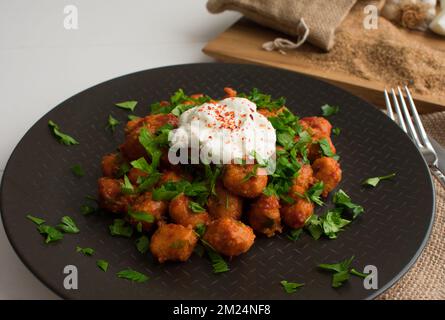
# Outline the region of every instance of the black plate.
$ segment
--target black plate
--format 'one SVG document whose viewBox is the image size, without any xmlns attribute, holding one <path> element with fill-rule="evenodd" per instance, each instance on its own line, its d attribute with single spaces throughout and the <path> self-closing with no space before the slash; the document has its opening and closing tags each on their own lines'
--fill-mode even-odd
<svg viewBox="0 0 445 320">
<path fill-rule="evenodd" d="M 32 127 L 20 142 L 10 158 L 3 176 L 1 195 L 1 205 L 3 221 L 8 237 L 17 253 L 32 272 L 45 284 L 64 298 L 185 299 L 356 299 L 373 298 L 390 286 L 406 272 L 419 255 L 429 236 L 434 210 L 434 197 L 432 181 L 423 158 L 408 137 L 382 113 L 366 102 L 333 86 L 305 76 L 281 70 L 248 65 L 216 64 L 181 65 L 138 72 L 105 82 L 78 94 L 62 103 L 47 114 Z M 296 244 L 282 236 L 271 239 L 259 238 L 248 253 L 230 262 L 231 272 L 213 275 L 209 261 L 194 255 L 188 263 L 157 265 L 148 257 L 138 253 L 132 240 L 110 237 L 108 230 L 112 216 L 82 216 L 78 207 L 85 202 L 85 196 L 96 193 L 96 180 L 100 175 L 100 161 L 103 154 L 114 150 L 123 139 L 123 125 L 114 135 L 105 129 L 109 113 L 124 123 L 128 113 L 113 106 L 114 103 L 131 99 L 140 101 L 135 113 L 142 115 L 148 112 L 150 103 L 164 99 L 181 87 L 188 93 L 203 92 L 215 97 L 223 96 L 222 88 L 226 85 L 244 91 L 256 87 L 275 96 L 286 96 L 288 107 L 302 116 L 320 115 L 320 106 L 326 103 L 342 107 L 340 113 L 330 118 L 334 125 L 342 129 L 340 136 L 333 138 L 340 155 L 344 176 L 341 186 L 356 202 L 364 206 L 366 212 L 342 233 L 337 240 L 314 240 L 305 234 Z M 354 277 L 340 289 L 330 287 L 331 275 L 317 270 L 316 265 L 323 262 L 331 263 L 347 258 L 355 254 L 354 266 L 361 269 L 366 265 L 375 265 L 378 269 L 378 290 L 366 290 L 359 278 Z M 64 214 L 74 217 L 81 231 L 79 235 L 67 235 L 58 243 L 45 245 L 34 224 L 24 218 L 28 213 L 45 218 L 51 224 L 55 225 Z M 80 141 L 80 145 L 67 147 L 60 144 L 52 137 L 47 125 L 49 119 L 54 120 L 65 131 Z M 115 273 L 127 266 L 151 276 L 148 283 L 140 284 L 117 278 Z M 78 268 L 79 290 L 66 290 L 63 286 L 63 268 L 70 263 Z M 397 171 L 397 177 L 372 189 L 361 187 L 360 182 L 367 177 L 387 174 Z M 306 283 L 305 287 L 295 294 L 286 294 L 280 285 L 282 279 Z M 86 169 L 86 176 L 77 179 L 68 169 L 78 162 Z M 94 257 L 87 257 L 75 252 L 76 245 L 93 247 L 96 251 Z M 106 274 L 95 266 L 95 259 L 107 259 L 111 266 Z M 320 214 L 325 208 L 316 210 Z"/>
</svg>

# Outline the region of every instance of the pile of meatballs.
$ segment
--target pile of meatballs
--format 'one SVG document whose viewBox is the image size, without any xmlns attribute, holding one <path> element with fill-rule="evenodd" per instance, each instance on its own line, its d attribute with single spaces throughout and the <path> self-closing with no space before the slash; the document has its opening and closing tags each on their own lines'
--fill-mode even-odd
<svg viewBox="0 0 445 320">
<path fill-rule="evenodd" d="M 312 143 L 307 146 L 309 164 L 303 162 L 297 176 L 292 178 L 292 185 L 288 194 L 293 200 L 291 204 L 282 200 L 277 196 L 266 196 L 263 192 L 267 186 L 269 177 L 265 174 L 264 169 L 253 164 L 231 164 L 225 165 L 217 181 L 214 194 L 210 195 L 203 212 L 194 212 L 189 205 L 192 200 L 184 194 L 179 194 L 170 201 L 157 201 L 152 198 L 152 191 L 128 194 L 122 191 L 123 180 L 121 171 L 122 165 L 143 157 L 150 161 L 146 151 L 139 141 L 140 130 L 145 127 L 151 134 L 155 134 L 159 128 L 167 124 L 177 128 L 179 118 L 171 114 L 154 114 L 128 121 L 125 130 L 125 140 L 116 153 L 105 155 L 102 160 L 103 177 L 98 179 L 99 204 L 101 208 L 125 218 L 129 224 L 142 226 L 143 233 L 151 234 L 150 250 L 154 258 L 161 263 L 168 261 L 188 261 L 199 239 L 195 227 L 206 225 L 202 239 L 219 253 L 227 257 L 237 256 L 248 251 L 254 243 L 256 235 L 271 237 L 283 231 L 283 225 L 293 229 L 302 228 L 307 220 L 314 213 L 314 204 L 306 197 L 302 197 L 310 187 L 319 181 L 323 182 L 322 196 L 326 197 L 340 182 L 342 174 L 339 163 L 331 157 L 324 157 L 317 140 L 327 139 L 333 152 L 337 152 L 330 138 L 332 127 L 328 120 L 322 117 L 307 117 L 299 120 L 300 126 L 312 136 Z M 161 176 L 154 188 L 158 188 L 167 182 L 177 182 L 183 180 L 193 181 L 193 175 L 181 165 L 171 165 L 167 159 L 167 148 L 161 158 L 160 168 Z M 126 174 L 136 191 L 141 177 L 146 177 L 148 173 L 133 167 Z M 154 222 L 138 221 L 127 213 L 130 209 L 139 213 L 145 213 L 154 217 Z M 273 111 L 259 108 L 258 112 L 267 117 L 277 116 L 284 108 Z M 250 175 L 250 179 L 245 179 L 246 175 Z"/>
</svg>

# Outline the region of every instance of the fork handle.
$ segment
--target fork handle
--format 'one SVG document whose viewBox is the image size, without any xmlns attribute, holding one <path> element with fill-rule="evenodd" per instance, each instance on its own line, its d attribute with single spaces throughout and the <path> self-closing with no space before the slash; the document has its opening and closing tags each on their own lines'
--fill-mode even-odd
<svg viewBox="0 0 445 320">
<path fill-rule="evenodd" d="M 445 186 L 445 176 L 440 170 L 437 166 L 433 165 L 431 165 L 430 168 L 431 171 L 434 175 L 439 181 L 442 185 L 444 188 Z"/>
</svg>

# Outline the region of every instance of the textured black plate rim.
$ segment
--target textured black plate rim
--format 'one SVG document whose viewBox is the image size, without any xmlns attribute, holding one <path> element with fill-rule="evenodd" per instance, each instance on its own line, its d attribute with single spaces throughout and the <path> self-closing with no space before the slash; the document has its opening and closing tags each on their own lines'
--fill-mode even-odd
<svg viewBox="0 0 445 320">
<path fill-rule="evenodd" d="M 428 175 L 428 181 L 432 191 L 432 200 L 433 200 L 431 216 L 427 231 L 422 242 L 410 261 L 390 280 L 384 286 L 377 289 L 368 296 L 365 300 L 372 300 L 382 294 L 391 287 L 403 276 L 408 272 L 420 256 L 430 238 L 435 217 L 436 205 L 436 197 L 434 183 L 426 162 L 422 156 L 423 164 L 427 169 Z M 129 76 L 153 70 L 161 71 L 165 69 L 184 66 L 196 66 L 212 64 L 219 64 L 237 66 L 244 66 L 247 64 L 210 62 L 211 63 L 195 63 L 179 64 L 141 70 L 106 80 L 91 87 L 85 89 L 74 94 L 61 102 L 40 117 L 25 133 L 16 145 L 9 157 L 2 176 L 0 191 L 0 200 L 3 199 L 4 174 L 7 170 L 12 156 L 24 138 L 40 120 L 71 98 L 96 87 L 115 80 Z M 0 202 L 1 217 L 5 232 L 10 243 L 14 251 L 23 263 L 28 269 L 43 285 L 49 289 L 56 295 L 64 299 L 70 299 L 66 295 L 59 291 L 50 284 L 46 282 L 40 274 L 33 268 L 31 264 L 20 252 L 16 246 L 11 233 L 6 224 L 3 214 L 3 201 Z M 353 95 L 347 91 L 324 81 L 305 75 L 300 74 L 301 76 L 311 78 L 334 87 L 338 90 Z M 375 111 L 380 112 L 378 108 L 358 97 L 364 104 L 374 107 Z M 255 67 L 266 69 L 278 69 L 272 67 L 262 66 Z M 283 69 L 279 69 L 284 73 L 288 73 L 293 74 L 293 72 Z M 402 129 L 395 123 L 387 119 L 400 130 Z"/>
</svg>

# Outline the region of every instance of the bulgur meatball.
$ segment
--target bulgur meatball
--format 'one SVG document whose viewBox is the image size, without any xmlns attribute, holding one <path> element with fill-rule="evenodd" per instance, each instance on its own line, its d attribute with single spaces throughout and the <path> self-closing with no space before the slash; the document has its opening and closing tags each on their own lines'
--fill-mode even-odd
<svg viewBox="0 0 445 320">
<path fill-rule="evenodd" d="M 329 194 L 328 193 L 334 189 L 342 179 L 342 171 L 339 164 L 335 159 L 328 157 L 322 157 L 314 161 L 312 167 L 314 171 L 314 175 L 317 180 L 323 181 L 324 187 L 322 195 L 325 197 Z"/>
<path fill-rule="evenodd" d="M 191 227 L 186 227 L 176 224 L 161 224 L 151 238 L 150 245 L 150 250 L 155 259 L 162 263 L 166 261 L 179 261 L 183 262 L 189 259 L 196 245 L 198 239 L 195 233 Z"/>
<path fill-rule="evenodd" d="M 230 164 L 225 167 L 223 175 L 223 183 L 226 188 L 231 192 L 237 195 L 248 198 L 254 198 L 260 196 L 267 185 L 268 179 L 265 168 L 257 168 L 257 172 L 252 177 L 248 178 L 248 175 L 254 174 L 254 164 L 248 164 L 244 165 L 236 164 Z"/>
<path fill-rule="evenodd" d="M 300 124 L 305 128 L 310 127 L 313 135 L 315 139 L 316 138 L 329 137 L 331 134 L 332 126 L 331 124 L 326 118 L 322 117 L 305 117 L 300 120 Z"/>
<path fill-rule="evenodd" d="M 225 217 L 213 221 L 209 224 L 205 233 L 204 238 L 217 252 L 230 257 L 233 256 L 237 256 L 248 251 L 254 242 L 255 237 L 253 229 L 239 221 L 232 218 Z"/>
<path fill-rule="evenodd" d="M 263 194 L 253 203 L 248 213 L 249 224 L 253 229 L 255 231 L 264 234 L 269 237 L 281 232 L 282 230 L 280 215 L 280 206 L 278 197 L 274 196 L 267 196 Z"/>
<path fill-rule="evenodd" d="M 295 229 L 302 228 L 304 225 L 306 220 L 313 214 L 314 210 L 314 204 L 306 199 L 302 198 L 297 198 L 293 204 L 289 204 L 283 205 L 280 211 L 283 220 L 285 224 L 291 228 Z"/>
<path fill-rule="evenodd" d="M 113 153 L 111 154 L 105 155 L 102 159 L 101 165 L 102 169 L 103 176 L 112 178 L 117 176 L 123 161 L 119 153 Z"/>
<path fill-rule="evenodd" d="M 293 199 L 294 198 L 298 197 L 298 194 L 301 195 L 305 193 L 314 182 L 315 181 L 312 168 L 309 164 L 303 164 L 298 172 L 298 174 L 296 178 L 294 178 L 292 185 L 290 189 L 290 195 Z"/>
<path fill-rule="evenodd" d="M 187 227 L 189 225 L 193 228 L 202 223 L 207 225 L 210 220 L 210 217 L 206 211 L 200 212 L 194 212 L 190 207 L 190 199 L 186 196 L 184 194 L 180 194 L 171 200 L 169 207 L 169 213 L 172 220 L 176 223 Z"/>
<path fill-rule="evenodd" d="M 231 193 L 220 184 L 218 184 L 215 189 L 216 195 L 211 196 L 208 201 L 208 210 L 210 215 L 212 219 L 216 219 L 224 217 L 230 217 L 236 220 L 240 220 L 242 213 L 242 199 L 239 197 Z"/>
<path fill-rule="evenodd" d="M 122 185 L 123 181 L 120 179 L 115 179 L 107 177 L 102 177 L 98 179 L 98 187 L 99 203 L 100 207 L 105 209 L 114 213 L 122 213 L 126 212 L 128 207 L 133 203 L 135 196 L 133 195 L 127 195 L 122 193 Z"/>
<path fill-rule="evenodd" d="M 152 192 L 146 192 L 141 195 L 137 197 L 131 207 L 132 212 L 139 213 L 137 214 L 144 213 L 148 215 L 152 215 L 154 217 L 154 221 L 152 222 L 143 221 L 136 219 L 130 215 L 127 216 L 129 223 L 135 226 L 140 222 L 144 231 L 149 231 L 152 227 L 156 223 L 163 220 L 168 207 L 166 201 L 157 201 L 152 199 Z"/>
<path fill-rule="evenodd" d="M 120 150 L 127 160 L 135 160 L 146 155 L 146 151 L 139 141 L 139 137 L 141 128 L 144 127 L 148 130 L 149 133 L 153 134 L 164 125 L 169 124 L 175 127 L 178 125 L 178 118 L 172 114 L 154 114 L 143 118 L 130 121 L 127 125 L 126 129 L 125 142 L 120 146 Z"/>
</svg>

